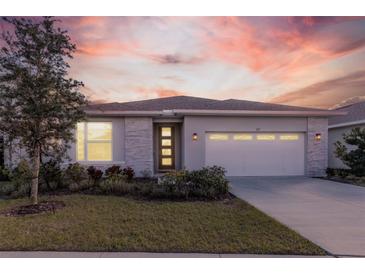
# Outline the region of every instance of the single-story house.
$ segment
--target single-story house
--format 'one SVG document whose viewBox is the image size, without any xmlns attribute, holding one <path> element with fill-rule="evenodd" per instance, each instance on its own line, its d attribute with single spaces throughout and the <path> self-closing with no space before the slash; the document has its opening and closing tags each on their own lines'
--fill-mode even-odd
<svg viewBox="0 0 365 274">
<path fill-rule="evenodd" d="M 185 168 L 191 170 L 198 169 L 204 166 L 218 165 L 225 167 L 228 176 L 293 176 L 297 175 L 316 176 L 323 176 L 327 167 L 328 157 L 328 118 L 343 112 L 282 105 L 230 99 L 226 100 L 217 100 L 185 96 L 171 97 L 123 103 L 112 103 L 89 105 L 86 109 L 87 121 L 77 124 L 76 141 L 68 153 L 72 161 L 103 168 L 114 164 L 132 167 L 138 176 L 145 172 L 157 174 L 167 171 Z"/>
<path fill-rule="evenodd" d="M 329 156 L 328 160 L 330 168 L 345 168 L 347 167 L 341 160 L 336 157 L 334 152 L 335 148 L 334 143 L 337 141 L 343 141 L 343 134 L 348 133 L 354 128 L 358 127 L 363 128 L 365 127 L 365 102 L 361 102 L 335 109 L 337 111 L 344 111 L 348 114 L 340 116 L 334 116 L 329 118 L 329 124 L 328 131 L 329 135 L 328 139 L 329 151 Z M 347 145 L 350 150 L 351 146 Z"/>
</svg>

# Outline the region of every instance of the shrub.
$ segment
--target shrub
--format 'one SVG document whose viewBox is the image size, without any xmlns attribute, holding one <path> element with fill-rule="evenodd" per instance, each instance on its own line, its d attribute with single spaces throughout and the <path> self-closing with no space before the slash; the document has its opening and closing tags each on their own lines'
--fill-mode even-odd
<svg viewBox="0 0 365 274">
<path fill-rule="evenodd" d="M 15 169 L 12 171 L 10 179 L 12 184 L 14 185 L 14 191 L 9 195 L 14 198 L 29 196 L 31 187 L 32 171 L 27 161 L 25 160 L 21 160 Z"/>
<path fill-rule="evenodd" d="M 358 177 L 354 175 L 348 175 L 344 178 L 349 181 L 357 182 L 360 177 Z"/>
<path fill-rule="evenodd" d="M 15 187 L 14 183 L 13 183 L 9 181 L 5 182 L 0 182 L 0 196 L 9 196 L 16 190 Z"/>
<path fill-rule="evenodd" d="M 63 180 L 63 172 L 58 161 L 54 160 L 51 160 L 47 162 L 42 164 L 40 168 L 40 188 L 43 188 L 42 187 L 46 190 L 56 190 L 64 187 Z"/>
<path fill-rule="evenodd" d="M 87 170 L 88 176 L 89 176 L 89 180 L 95 185 L 100 181 L 103 175 L 103 173 L 102 171 L 98 169 L 93 166 L 89 166 Z"/>
<path fill-rule="evenodd" d="M 110 194 L 126 194 L 131 193 L 131 192 L 134 187 L 132 184 L 128 184 L 127 181 L 127 176 L 119 173 L 115 174 L 111 174 L 109 173 L 107 177 L 101 182 L 99 186 L 103 193 Z"/>
<path fill-rule="evenodd" d="M 65 180 L 70 190 L 75 192 L 77 191 L 84 190 L 91 187 L 91 184 L 88 179 L 88 175 L 86 169 L 78 163 L 72 163 L 74 164 L 69 164 L 64 173 Z"/>
<path fill-rule="evenodd" d="M 156 182 L 146 182 L 144 183 L 140 183 L 138 186 L 138 194 L 142 195 L 143 196 L 151 196 L 152 193 L 155 188 Z"/>
<path fill-rule="evenodd" d="M 105 174 L 107 177 L 111 175 L 122 174 L 122 170 L 121 170 L 120 166 L 116 165 L 114 165 L 110 167 L 105 170 Z"/>
<path fill-rule="evenodd" d="M 11 170 L 5 167 L 0 166 L 0 181 L 9 181 L 10 179 L 11 174 Z"/>
<path fill-rule="evenodd" d="M 128 181 L 130 181 L 134 178 L 135 174 L 134 170 L 132 169 L 134 168 L 129 167 L 127 167 L 122 170 L 122 174 L 126 176 Z"/>
<path fill-rule="evenodd" d="M 64 172 L 65 180 L 66 178 L 69 182 L 70 183 L 76 183 L 87 179 L 88 178 L 87 173 L 84 167 L 78 163 L 72 163 L 74 164 L 69 164 L 65 171 Z"/>
<path fill-rule="evenodd" d="M 333 168 L 327 168 L 326 170 L 327 176 L 332 177 L 332 176 L 344 178 L 349 175 L 351 174 L 351 170 L 349 169 Z"/>
<path fill-rule="evenodd" d="M 184 170 L 171 172 L 167 173 L 160 179 L 158 184 L 154 188 L 151 195 L 155 197 L 174 198 L 183 198 L 187 199 L 191 196 L 202 198 L 217 199 L 227 194 L 228 192 L 228 182 L 225 178 L 225 172 L 224 168 L 216 166 L 211 167 L 204 167 L 203 169 L 190 172 Z"/>
<path fill-rule="evenodd" d="M 228 182 L 225 177 L 225 170 L 223 167 L 213 166 L 211 167 L 205 167 L 200 170 L 193 171 L 189 173 L 189 179 L 191 182 L 191 187 L 192 195 L 199 196 L 207 198 L 218 198 L 228 193 Z"/>
<path fill-rule="evenodd" d="M 330 177 L 335 176 L 335 170 L 332 168 L 327 168 L 326 171 L 327 176 Z"/>
<path fill-rule="evenodd" d="M 365 147 L 365 128 L 361 128 L 357 127 L 352 129 L 349 133 L 343 134 L 344 144 L 338 140 L 335 144 L 336 148 L 335 153 L 337 157 L 343 161 L 343 163 L 347 165 L 351 169 L 351 173 L 357 176 L 365 176 L 365 155 L 364 151 Z M 354 146 L 354 149 L 349 150 L 346 144 L 349 145 Z"/>
<path fill-rule="evenodd" d="M 177 197 L 183 197 L 188 198 L 190 191 L 190 186 L 191 184 L 189 180 L 189 176 L 187 171 L 185 170 L 181 170 L 179 171 L 173 171 L 165 174 L 161 179 L 159 183 L 159 184 L 164 192 L 165 192 L 166 196 Z M 155 192 L 159 193 L 159 190 Z"/>
<path fill-rule="evenodd" d="M 84 181 L 77 182 L 73 182 L 69 184 L 68 189 L 72 192 L 77 192 L 86 190 L 90 189 L 93 185 L 93 183 L 91 181 L 87 180 L 82 180 Z"/>
<path fill-rule="evenodd" d="M 144 169 L 146 170 L 142 170 L 141 173 L 141 177 L 145 179 L 148 179 L 152 177 L 152 171 L 148 169 Z"/>
</svg>

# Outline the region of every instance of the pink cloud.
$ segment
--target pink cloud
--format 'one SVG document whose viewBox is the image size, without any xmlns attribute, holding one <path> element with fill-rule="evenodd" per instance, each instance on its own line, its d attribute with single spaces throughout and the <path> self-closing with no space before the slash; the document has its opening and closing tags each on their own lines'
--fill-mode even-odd
<svg viewBox="0 0 365 274">
<path fill-rule="evenodd" d="M 300 70 L 329 61 L 338 57 L 349 54 L 364 47 L 365 45 L 365 37 L 351 37 L 330 32 L 319 33 L 322 27 L 341 22 L 342 19 L 309 17 L 302 17 L 288 18 L 287 24 L 283 19 L 280 23 L 265 21 L 265 18 L 256 18 L 261 24 L 256 24 L 252 19 L 232 17 L 215 17 L 208 19 L 209 30 L 202 36 L 209 48 L 207 48 L 212 58 L 217 58 L 226 62 L 242 65 L 254 72 L 258 72 L 267 77 L 278 77 L 283 80 Z M 357 20 L 358 18 L 345 19 L 348 20 Z"/>
<path fill-rule="evenodd" d="M 308 106 L 322 108 L 329 108 L 335 105 L 339 102 L 348 100 L 349 97 L 358 97 L 364 95 L 365 77 L 365 70 L 361 70 L 350 74 L 335 78 L 315 83 L 311 85 L 272 98 L 269 102 L 276 103 L 294 105 Z"/>
<path fill-rule="evenodd" d="M 77 53 L 80 54 L 95 56 L 100 56 L 121 55 L 133 51 L 136 45 L 134 44 L 129 44 L 116 41 L 93 41 L 95 42 L 88 43 L 80 42 L 77 48 Z"/>
<path fill-rule="evenodd" d="M 160 87 L 154 88 L 138 87 L 134 89 L 134 92 L 138 94 L 143 98 L 153 98 L 160 97 L 158 98 L 165 97 L 169 97 L 174 96 L 185 95 L 185 93 L 183 92 L 172 89 L 162 88 Z"/>
</svg>

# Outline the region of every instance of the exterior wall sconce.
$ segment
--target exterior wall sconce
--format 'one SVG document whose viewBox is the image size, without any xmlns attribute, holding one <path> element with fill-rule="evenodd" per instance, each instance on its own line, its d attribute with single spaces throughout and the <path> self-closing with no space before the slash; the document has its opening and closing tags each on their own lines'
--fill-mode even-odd
<svg viewBox="0 0 365 274">
<path fill-rule="evenodd" d="M 316 133 L 315 135 L 315 139 L 316 141 L 320 141 L 321 139 L 321 134 L 320 133 Z"/>
<path fill-rule="evenodd" d="M 192 138 L 193 141 L 197 141 L 198 140 L 198 136 L 197 133 L 193 133 Z"/>
</svg>

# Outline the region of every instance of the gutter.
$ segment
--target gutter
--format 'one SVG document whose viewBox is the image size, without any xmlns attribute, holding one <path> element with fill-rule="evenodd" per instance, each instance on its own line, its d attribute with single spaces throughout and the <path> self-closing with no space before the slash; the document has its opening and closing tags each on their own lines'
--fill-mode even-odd
<svg viewBox="0 0 365 274">
<path fill-rule="evenodd" d="M 91 110 L 87 110 L 85 111 L 88 116 L 161 116 L 165 113 L 162 111 L 111 111 Z"/>
<path fill-rule="evenodd" d="M 364 120 L 360 120 L 351 122 L 342 123 L 331 125 L 328 126 L 328 129 L 337 128 L 343 127 L 356 125 L 365 124 L 365 118 Z"/>
<path fill-rule="evenodd" d="M 301 116 L 306 117 L 311 116 L 324 117 L 333 116 L 346 115 L 348 112 L 336 111 L 325 110 L 303 111 L 267 111 L 245 110 L 181 110 L 177 109 L 179 110 L 174 110 L 175 113 L 185 115 L 221 116 L 294 116 L 296 117 Z"/>
<path fill-rule="evenodd" d="M 85 111 L 87 115 L 92 116 L 144 116 L 171 117 L 182 116 L 186 115 L 205 116 L 278 116 L 309 117 L 307 116 L 316 117 L 323 117 L 345 115 L 347 114 L 347 112 L 339 111 L 323 110 L 303 111 L 267 111 L 245 110 L 202 110 L 180 109 L 173 109 L 175 110 L 151 111 L 107 111 L 95 110 Z"/>
</svg>

